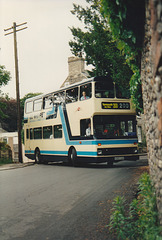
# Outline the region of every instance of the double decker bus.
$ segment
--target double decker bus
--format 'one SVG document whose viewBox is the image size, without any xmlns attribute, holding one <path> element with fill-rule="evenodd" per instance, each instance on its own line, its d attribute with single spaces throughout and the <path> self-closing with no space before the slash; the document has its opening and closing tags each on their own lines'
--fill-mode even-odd
<svg viewBox="0 0 162 240">
<path fill-rule="evenodd" d="M 124 160 L 135 160 L 139 159 L 138 148 L 138 142 L 136 130 L 136 113 L 130 98 L 123 97 L 118 87 L 106 77 L 95 77 L 68 86 L 51 93 L 37 96 L 26 100 L 24 108 L 24 127 L 25 155 L 30 159 L 35 160 L 36 163 L 47 163 L 53 161 L 61 161 L 70 163 L 75 166 L 78 162 L 91 163 L 106 163 L 111 167 L 114 162 Z"/>
</svg>

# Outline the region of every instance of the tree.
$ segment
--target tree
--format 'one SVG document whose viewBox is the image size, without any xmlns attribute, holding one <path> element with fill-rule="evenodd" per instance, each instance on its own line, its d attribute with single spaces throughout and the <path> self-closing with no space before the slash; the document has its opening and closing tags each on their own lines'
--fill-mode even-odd
<svg viewBox="0 0 162 240">
<path fill-rule="evenodd" d="M 3 129 L 4 129 L 7 131 L 12 132 L 17 131 L 17 103 L 16 99 L 9 98 L 9 97 L 7 94 L 5 97 L 1 97 L 0 100 L 0 107 L 2 106 L 1 110 L 0 121 L 2 125 Z M 26 99 L 32 97 L 42 94 L 40 93 L 28 93 L 21 99 L 20 100 L 21 114 L 22 124 L 23 126 L 24 112 L 24 104 Z"/>
<path fill-rule="evenodd" d="M 133 74 L 130 81 L 130 88 L 132 97 L 137 109 L 139 112 L 143 111 L 143 107 L 142 94 L 140 74 L 141 58 L 143 43 L 144 33 L 145 11 L 145 1 L 137 0 L 136 1 L 132 0 L 101 0 L 101 6 L 100 10 L 107 20 L 114 40 L 117 44 L 118 49 L 121 51 L 126 60 L 126 62 L 132 70 Z"/>
<path fill-rule="evenodd" d="M 129 91 L 129 82 L 132 75 L 132 72 L 128 65 L 125 62 L 125 58 L 121 54 L 119 48 L 118 50 L 116 42 L 112 39 L 112 37 L 106 18 L 103 17 L 100 11 L 100 7 L 97 0 L 86 0 L 89 6 L 85 8 L 79 5 L 73 4 L 73 9 L 72 14 L 76 15 L 79 20 L 83 22 L 85 27 L 84 32 L 82 29 L 74 27 L 70 28 L 73 36 L 73 40 L 69 42 L 71 49 L 72 53 L 76 56 L 83 56 L 87 62 L 88 65 L 92 64 L 93 68 L 89 75 L 93 76 L 98 76 L 109 75 L 111 79 L 115 82 L 120 84 L 120 87 L 122 91 L 126 90 Z"/>
<path fill-rule="evenodd" d="M 10 78 L 10 72 L 5 69 L 5 66 L 0 65 L 0 87 L 3 86 L 7 85 L 10 80 L 11 76 Z M 1 117 L 5 117 L 6 116 L 4 112 L 1 110 L 5 108 L 5 104 L 4 102 L 0 102 L 0 115 Z M 0 94 L 2 93 L 0 89 Z"/>
<path fill-rule="evenodd" d="M 0 98 L 0 106 L 4 106 L 1 109 L 2 114 L 0 116 L 0 121 L 2 125 L 3 129 L 4 129 L 9 132 L 13 132 L 17 130 L 17 101 L 15 99 L 11 99 L 7 96 Z"/>
<path fill-rule="evenodd" d="M 11 77 L 10 76 L 10 72 L 5 69 L 5 66 L 0 65 L 0 87 L 5 85 L 9 82 Z"/>
</svg>

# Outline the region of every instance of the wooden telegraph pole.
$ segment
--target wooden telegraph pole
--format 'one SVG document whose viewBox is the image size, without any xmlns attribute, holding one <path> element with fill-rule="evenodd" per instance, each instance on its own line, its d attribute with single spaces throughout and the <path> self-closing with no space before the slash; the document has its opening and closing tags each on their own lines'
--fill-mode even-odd
<svg viewBox="0 0 162 240">
<path fill-rule="evenodd" d="M 26 29 L 27 27 L 22 28 L 20 29 L 16 29 L 23 25 L 27 24 L 27 22 L 17 25 L 16 24 L 15 22 L 14 22 L 12 27 L 8 28 L 9 29 L 4 29 L 4 31 L 10 31 L 11 29 L 11 32 L 5 34 L 5 36 L 6 36 L 13 33 L 14 35 L 14 46 L 15 64 L 15 68 L 16 84 L 16 88 L 17 106 L 17 119 L 18 137 L 18 146 L 19 162 L 21 163 L 23 162 L 22 155 L 22 150 L 21 133 L 21 123 L 22 125 L 21 118 L 20 101 L 19 83 L 19 77 L 18 64 L 18 60 L 17 45 L 16 32 Z"/>
</svg>

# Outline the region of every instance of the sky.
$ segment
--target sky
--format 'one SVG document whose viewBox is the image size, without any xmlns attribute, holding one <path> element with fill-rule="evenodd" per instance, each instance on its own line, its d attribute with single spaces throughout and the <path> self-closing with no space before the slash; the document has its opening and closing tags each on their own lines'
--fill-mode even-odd
<svg viewBox="0 0 162 240">
<path fill-rule="evenodd" d="M 8 85 L 1 88 L 3 93 L 8 93 L 10 98 L 16 98 L 15 70 L 14 53 L 14 45 L 13 34 L 6 36 L 4 30 L 13 26 L 14 21 L 17 25 L 26 22 L 27 29 L 17 32 L 18 62 L 19 69 L 20 99 L 29 93 L 38 93 L 36 92 L 46 93 L 57 90 L 68 76 L 68 57 L 72 56 L 68 42 L 73 39 L 71 32 L 69 28 L 73 26 L 78 27 L 82 27 L 81 22 L 69 11 L 73 9 L 73 2 L 80 5 L 85 6 L 87 1 L 83 0 L 9 0 L 0 0 L 0 65 L 4 65 L 11 74 L 11 80 Z"/>
</svg>

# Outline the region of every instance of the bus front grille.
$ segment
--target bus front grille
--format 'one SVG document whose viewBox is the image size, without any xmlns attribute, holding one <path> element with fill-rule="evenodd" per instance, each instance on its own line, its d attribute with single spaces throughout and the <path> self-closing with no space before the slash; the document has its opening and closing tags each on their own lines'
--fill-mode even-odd
<svg viewBox="0 0 162 240">
<path fill-rule="evenodd" d="M 137 151 L 137 147 L 128 147 L 126 148 L 98 148 L 98 155 L 118 155 L 131 154 L 135 154 L 139 151 Z"/>
</svg>

